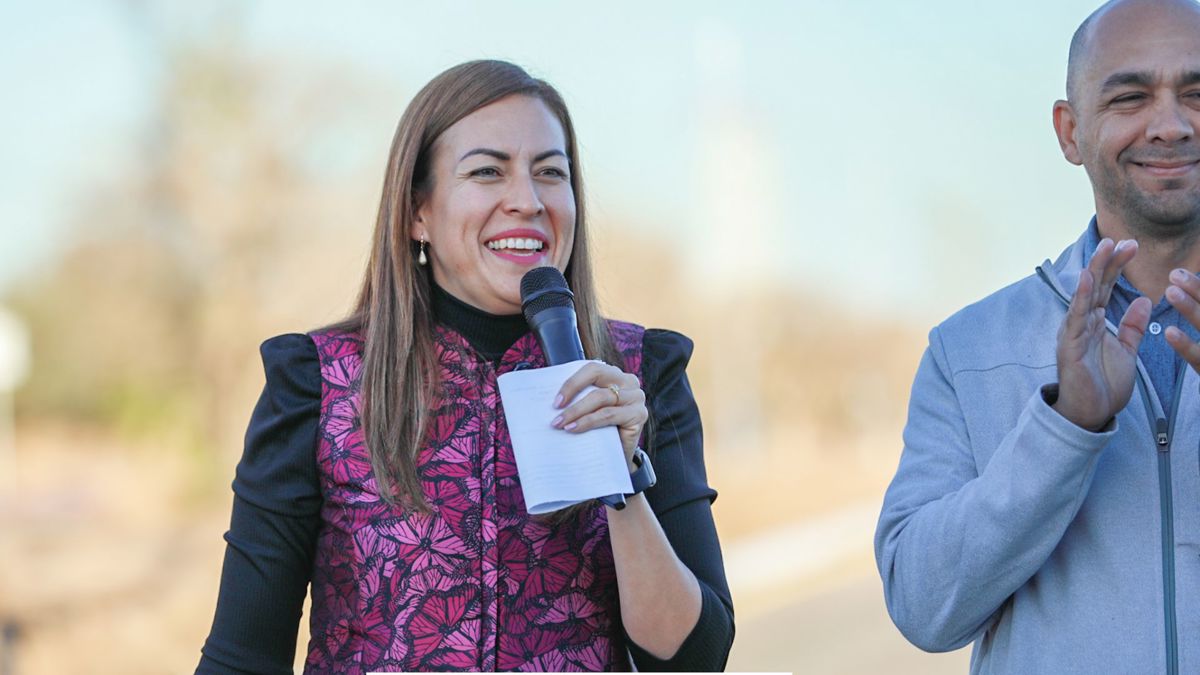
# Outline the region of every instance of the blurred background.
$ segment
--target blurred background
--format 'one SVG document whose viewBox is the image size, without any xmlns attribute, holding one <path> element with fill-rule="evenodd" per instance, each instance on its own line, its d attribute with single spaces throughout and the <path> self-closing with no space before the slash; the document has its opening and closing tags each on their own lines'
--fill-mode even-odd
<svg viewBox="0 0 1200 675">
<path fill-rule="evenodd" d="M 576 118 L 606 310 L 613 316 L 686 332 L 698 345 L 689 370 L 706 425 L 706 453 L 739 625 L 731 671 L 965 673 L 968 654 L 927 655 L 906 644 L 887 619 L 871 549 L 874 520 L 899 454 L 908 390 L 929 327 L 963 305 L 1027 274 L 1079 235 L 1093 211 L 1086 176 L 1061 158 L 1050 124 L 1050 104 L 1062 95 L 1069 36 L 1094 2 L 763 2 L 451 3 L 49 1 L 0 5 L 3 150 L 0 154 L 0 673 L 183 673 L 194 669 L 214 608 L 242 433 L 263 380 L 257 345 L 272 334 L 312 329 L 347 311 L 362 273 L 393 127 L 413 93 L 442 69 L 476 57 L 509 58 L 561 88 Z"/>
</svg>

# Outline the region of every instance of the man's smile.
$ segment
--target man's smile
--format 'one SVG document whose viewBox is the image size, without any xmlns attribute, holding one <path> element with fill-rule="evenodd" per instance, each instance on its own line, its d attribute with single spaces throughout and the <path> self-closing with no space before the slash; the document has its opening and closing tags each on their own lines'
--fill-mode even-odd
<svg viewBox="0 0 1200 675">
<path fill-rule="evenodd" d="M 1131 163 L 1152 176 L 1163 178 L 1175 178 L 1182 177 L 1195 170 L 1200 166 L 1200 158 L 1189 158 L 1185 159 L 1149 159 L 1142 161 L 1131 161 Z"/>
</svg>

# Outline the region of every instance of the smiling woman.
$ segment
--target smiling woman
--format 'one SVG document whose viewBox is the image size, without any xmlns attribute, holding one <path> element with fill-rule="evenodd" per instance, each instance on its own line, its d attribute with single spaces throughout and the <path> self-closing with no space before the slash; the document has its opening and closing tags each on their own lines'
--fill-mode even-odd
<svg viewBox="0 0 1200 675">
<path fill-rule="evenodd" d="M 448 69 L 419 92 L 400 121 L 390 153 L 370 260 L 357 305 L 346 322 L 309 333 L 279 336 L 262 345 L 267 385 L 252 418 L 234 483 L 235 501 L 216 614 L 198 672 L 290 672 L 304 593 L 311 581 L 312 611 L 305 672 L 460 670 L 721 670 L 734 636 L 732 607 L 710 508 L 716 493 L 706 483 L 698 412 L 685 373 L 692 343 L 682 335 L 602 318 L 594 294 L 574 129 L 559 92 L 510 63 L 479 60 Z M 589 502 L 548 518 L 527 514 L 497 387 L 498 375 L 547 361 L 521 314 L 520 279 L 530 268 L 551 265 L 564 273 L 574 293 L 581 339 L 588 357 L 605 361 L 586 365 L 562 387 L 563 401 L 590 384 L 596 390 L 561 409 L 552 424 L 572 434 L 611 425 L 618 431 L 635 488 L 623 510 Z"/>
</svg>

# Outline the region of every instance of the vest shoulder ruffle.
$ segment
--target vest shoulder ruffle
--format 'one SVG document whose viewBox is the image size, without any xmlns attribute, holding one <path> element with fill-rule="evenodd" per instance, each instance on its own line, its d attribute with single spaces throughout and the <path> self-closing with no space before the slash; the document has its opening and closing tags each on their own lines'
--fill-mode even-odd
<svg viewBox="0 0 1200 675">
<path fill-rule="evenodd" d="M 619 342 L 625 341 L 630 342 L 634 341 L 640 342 L 643 335 L 647 329 L 639 324 L 612 319 L 606 319 L 610 335 L 613 339 Z"/>
<path fill-rule="evenodd" d="M 319 358 L 315 344 L 308 334 L 289 333 L 276 336 L 264 341 L 259 348 L 268 389 L 272 391 L 283 391 L 305 399 L 320 396 L 320 381 L 318 365 Z"/>
</svg>

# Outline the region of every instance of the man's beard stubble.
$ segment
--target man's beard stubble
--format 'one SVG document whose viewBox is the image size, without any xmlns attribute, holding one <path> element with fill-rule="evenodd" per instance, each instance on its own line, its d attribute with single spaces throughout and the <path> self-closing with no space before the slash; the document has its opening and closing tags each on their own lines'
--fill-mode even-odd
<svg viewBox="0 0 1200 675">
<path fill-rule="evenodd" d="M 1200 187 L 1187 191 L 1184 179 L 1165 180 L 1163 189 L 1156 193 L 1150 193 L 1138 186 L 1130 176 L 1103 167 L 1093 187 L 1101 199 L 1111 210 L 1120 215 L 1126 226 L 1139 240 L 1145 239 L 1172 247 L 1189 246 L 1200 237 Z"/>
</svg>

